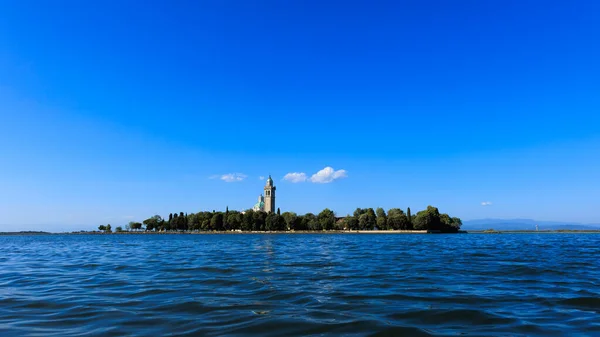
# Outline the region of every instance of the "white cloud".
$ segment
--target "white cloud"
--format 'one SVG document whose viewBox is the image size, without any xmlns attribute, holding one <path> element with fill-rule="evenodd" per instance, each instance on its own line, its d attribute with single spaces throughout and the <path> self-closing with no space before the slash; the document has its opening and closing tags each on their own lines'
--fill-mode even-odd
<svg viewBox="0 0 600 337">
<path fill-rule="evenodd" d="M 239 173 L 230 173 L 228 174 L 211 176 L 210 179 L 220 179 L 226 182 L 238 182 L 243 180 L 247 177 L 245 174 Z"/>
<path fill-rule="evenodd" d="M 485 201 L 480 203 L 482 204 L 480 205 L 484 206 L 488 206 L 492 205 L 492 202 L 488 201 Z"/>
<path fill-rule="evenodd" d="M 263 180 L 266 178 L 263 176 L 259 176 L 259 180 Z"/>
<path fill-rule="evenodd" d="M 289 181 L 293 183 L 305 182 L 307 179 L 307 177 L 305 173 L 294 172 L 292 173 L 288 173 L 282 178 L 285 180 Z"/>
<path fill-rule="evenodd" d="M 337 171 L 330 167 L 325 167 L 325 168 L 312 175 L 309 179 L 305 172 L 294 172 L 286 174 L 283 179 L 295 183 L 305 182 L 308 181 L 314 183 L 330 183 L 338 179 L 347 177 L 347 171 L 342 169 Z"/>
<path fill-rule="evenodd" d="M 325 167 L 325 168 L 316 173 L 311 176 L 310 181 L 314 183 L 330 183 L 337 179 L 343 178 L 347 178 L 347 171 L 343 170 L 343 169 L 335 171 L 332 167 Z"/>
</svg>

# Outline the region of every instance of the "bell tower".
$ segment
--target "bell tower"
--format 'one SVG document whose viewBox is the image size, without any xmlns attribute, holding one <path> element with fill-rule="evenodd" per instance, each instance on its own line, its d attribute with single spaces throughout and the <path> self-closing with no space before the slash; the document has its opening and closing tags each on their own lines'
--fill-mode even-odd
<svg viewBox="0 0 600 337">
<path fill-rule="evenodd" d="M 268 213 L 275 212 L 275 196 L 276 188 L 273 184 L 273 181 L 270 175 L 269 175 L 264 188 L 264 210 Z"/>
</svg>

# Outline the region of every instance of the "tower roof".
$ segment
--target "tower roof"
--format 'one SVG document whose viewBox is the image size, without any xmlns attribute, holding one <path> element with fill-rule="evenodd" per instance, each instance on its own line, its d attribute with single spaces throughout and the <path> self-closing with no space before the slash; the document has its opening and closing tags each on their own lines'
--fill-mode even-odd
<svg viewBox="0 0 600 337">
<path fill-rule="evenodd" d="M 271 176 L 270 174 L 266 182 L 267 187 L 268 186 L 273 186 L 273 181 L 271 177 Z"/>
</svg>

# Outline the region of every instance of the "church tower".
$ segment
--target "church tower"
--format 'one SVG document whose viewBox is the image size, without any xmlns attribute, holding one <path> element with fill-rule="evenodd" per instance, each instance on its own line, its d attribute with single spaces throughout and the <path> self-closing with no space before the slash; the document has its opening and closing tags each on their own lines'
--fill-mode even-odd
<svg viewBox="0 0 600 337">
<path fill-rule="evenodd" d="M 266 182 L 266 184 L 264 188 L 264 211 L 268 213 L 275 212 L 275 194 L 276 188 L 273 184 L 273 181 L 270 175 Z"/>
</svg>

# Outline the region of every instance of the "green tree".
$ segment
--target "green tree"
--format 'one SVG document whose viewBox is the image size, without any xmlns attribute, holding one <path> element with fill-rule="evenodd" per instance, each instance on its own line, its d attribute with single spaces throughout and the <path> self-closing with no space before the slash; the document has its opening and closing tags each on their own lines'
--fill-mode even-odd
<svg viewBox="0 0 600 337">
<path fill-rule="evenodd" d="M 198 214 L 194 213 L 191 213 L 187 215 L 187 226 L 190 231 L 200 230 L 200 225 L 199 218 Z"/>
<path fill-rule="evenodd" d="M 346 230 L 344 229 L 348 228 L 347 217 L 345 217 L 341 219 L 336 219 L 334 226 L 334 230 Z"/>
<path fill-rule="evenodd" d="M 383 208 L 380 207 L 376 209 L 376 223 L 377 227 L 381 230 L 385 230 L 388 229 L 388 218 Z"/>
<path fill-rule="evenodd" d="M 455 230 L 460 230 L 460 229 L 462 225 L 462 220 L 460 218 L 456 217 L 452 217 L 452 226 L 457 229 Z"/>
<path fill-rule="evenodd" d="M 347 229 L 352 230 L 358 230 L 360 227 L 358 218 L 354 216 L 347 216 L 345 220 L 346 226 Z"/>
<path fill-rule="evenodd" d="M 198 217 L 197 221 L 199 225 L 199 229 L 203 231 L 206 231 L 211 230 L 211 221 L 212 217 L 215 213 L 205 211 L 203 212 L 198 212 L 196 216 Z"/>
<path fill-rule="evenodd" d="M 405 230 L 409 229 L 409 225 L 407 216 L 404 213 L 401 209 L 397 208 L 393 208 L 388 211 L 388 226 L 390 229 L 399 230 Z"/>
<path fill-rule="evenodd" d="M 145 220 L 143 220 L 143 224 L 146 226 L 146 230 L 150 231 L 154 230 L 157 226 L 157 224 L 154 220 L 153 218 L 149 218 Z"/>
<path fill-rule="evenodd" d="M 229 212 L 229 214 L 227 218 L 227 225 L 229 230 L 236 230 L 241 229 L 242 225 L 242 214 L 238 212 Z"/>
<path fill-rule="evenodd" d="M 277 215 L 281 215 L 280 208 L 277 208 Z"/>
<path fill-rule="evenodd" d="M 412 228 L 412 222 L 413 218 L 412 220 L 411 210 L 409 206 L 407 209 L 407 217 L 409 224 L 410 228 Z"/>
<path fill-rule="evenodd" d="M 369 219 L 368 221 L 368 216 L 365 212 L 358 217 L 358 226 L 360 230 L 364 230 L 369 229 L 369 223 L 368 225 Z"/>
<path fill-rule="evenodd" d="M 116 227 L 116 232 L 118 233 L 123 232 L 123 230 L 121 226 L 117 226 L 119 227 Z"/>
<path fill-rule="evenodd" d="M 250 209 L 245 212 L 242 217 L 242 221 L 241 228 L 244 231 L 249 231 L 253 230 L 254 218 L 254 211 Z"/>
<path fill-rule="evenodd" d="M 318 222 L 316 216 L 312 213 L 306 213 L 302 218 L 302 227 L 306 230 L 321 230 L 320 224 Z"/>
<path fill-rule="evenodd" d="M 444 226 L 450 226 L 450 225 L 452 221 L 448 214 L 443 213 L 445 214 L 439 214 L 440 221 L 443 227 Z"/>
<path fill-rule="evenodd" d="M 112 231 L 111 225 L 109 224 L 108 224 L 105 229 L 105 230 L 107 233 L 111 233 Z"/>
<path fill-rule="evenodd" d="M 257 231 L 264 231 L 265 229 L 267 213 L 262 211 L 258 211 L 253 213 L 253 219 L 252 230 Z"/>
<path fill-rule="evenodd" d="M 275 213 L 269 213 L 266 215 L 265 224 L 265 230 L 270 231 L 285 231 L 287 226 L 285 220 L 282 216 L 278 215 Z"/>
<path fill-rule="evenodd" d="M 185 231 L 187 226 L 187 221 L 186 217 L 183 212 L 180 212 L 177 222 L 177 229 Z"/>
<path fill-rule="evenodd" d="M 362 215 L 366 213 L 367 209 L 360 208 L 356 208 L 354 212 L 353 213 L 353 218 L 355 219 L 350 220 L 350 225 L 355 227 L 351 227 L 357 230 L 363 230 L 368 227 L 367 226 L 367 217 L 365 216 L 362 221 L 360 220 Z"/>
<path fill-rule="evenodd" d="M 277 226 L 277 230 L 280 231 L 287 231 L 288 229 L 287 224 L 284 218 L 280 215 L 278 215 L 276 220 Z"/>
<path fill-rule="evenodd" d="M 354 217 L 358 220 L 361 215 L 365 213 L 366 213 L 366 209 L 358 208 L 356 208 L 353 214 Z"/>
<path fill-rule="evenodd" d="M 461 219 L 455 217 L 451 217 L 447 214 L 443 213 L 445 214 L 440 214 L 441 230 L 444 232 L 456 232 L 461 229 L 460 228 L 462 224 L 462 223 Z"/>
<path fill-rule="evenodd" d="M 276 220 L 277 214 L 273 213 L 268 213 L 265 220 L 265 230 L 268 231 L 272 231 L 276 230 L 277 224 L 277 218 Z"/>
<path fill-rule="evenodd" d="M 128 227 L 132 230 L 140 230 L 142 227 L 142 223 L 138 222 L 131 221 L 130 223 L 129 221 Z"/>
<path fill-rule="evenodd" d="M 159 225 L 162 221 L 162 217 L 159 215 L 154 215 L 154 216 L 143 221 L 143 223 L 146 227 L 146 230 L 152 231 L 153 230 L 158 229 Z"/>
<path fill-rule="evenodd" d="M 296 226 L 293 229 L 296 231 L 303 231 L 307 230 L 306 224 L 305 217 L 304 215 L 297 215 L 296 221 L 295 222 Z"/>
<path fill-rule="evenodd" d="M 421 230 L 442 230 L 441 222 L 439 210 L 435 207 L 429 205 L 426 210 L 418 212 L 413 221 L 413 225 L 414 229 Z"/>
<path fill-rule="evenodd" d="M 173 213 L 173 218 L 170 222 L 170 229 L 172 230 L 176 230 L 178 229 L 179 221 L 179 217 L 177 213 L 175 213 L 177 212 Z"/>
<path fill-rule="evenodd" d="M 298 217 L 296 213 L 292 212 L 283 212 L 281 216 L 285 222 L 286 226 L 287 229 L 292 230 L 298 230 L 298 225 L 297 220 L 298 222 Z"/>
<path fill-rule="evenodd" d="M 211 228 L 214 230 L 219 231 L 223 231 L 224 229 L 223 225 L 224 225 L 223 219 L 224 217 L 223 213 L 219 212 L 217 212 L 212 216 L 211 221 Z"/>
<path fill-rule="evenodd" d="M 376 224 L 376 215 L 374 210 L 372 209 L 374 208 L 368 208 L 365 213 L 367 216 L 366 222 L 367 226 L 365 229 L 371 230 L 374 229 L 374 228 Z"/>
<path fill-rule="evenodd" d="M 334 229 L 335 221 L 335 216 L 334 212 L 327 208 L 318 214 L 317 219 L 321 229 L 330 230 Z"/>
<path fill-rule="evenodd" d="M 104 225 L 100 225 L 99 227 L 98 225 L 98 230 L 100 231 L 104 231 L 106 230 L 106 226 Z"/>
</svg>

